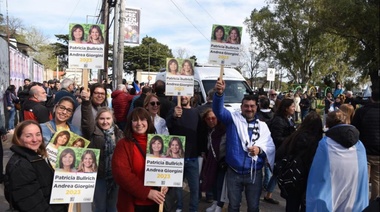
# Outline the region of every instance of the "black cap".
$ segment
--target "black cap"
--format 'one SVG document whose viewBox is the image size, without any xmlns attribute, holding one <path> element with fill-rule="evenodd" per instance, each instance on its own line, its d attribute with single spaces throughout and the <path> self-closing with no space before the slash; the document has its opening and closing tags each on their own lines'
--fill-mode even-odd
<svg viewBox="0 0 380 212">
<path fill-rule="evenodd" d="M 48 84 L 54 84 L 54 80 L 50 80 L 49 79 Z"/>
</svg>

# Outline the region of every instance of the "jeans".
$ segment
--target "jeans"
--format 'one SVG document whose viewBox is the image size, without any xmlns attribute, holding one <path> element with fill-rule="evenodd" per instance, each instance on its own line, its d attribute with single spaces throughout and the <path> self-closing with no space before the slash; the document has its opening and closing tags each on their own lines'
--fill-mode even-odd
<svg viewBox="0 0 380 212">
<path fill-rule="evenodd" d="M 104 179 L 97 179 L 96 182 L 93 204 L 93 211 L 96 212 L 116 212 L 117 210 L 116 206 L 118 194 L 118 187 L 112 190 L 110 194 L 108 195 L 107 196 L 106 180 Z"/>
<path fill-rule="evenodd" d="M 307 115 L 309 111 L 307 110 L 301 110 L 301 120 L 303 121 Z"/>
<path fill-rule="evenodd" d="M 380 187 L 379 183 L 380 177 L 380 156 L 372 155 L 367 155 L 367 159 L 369 175 L 370 179 L 371 187 L 371 199 L 369 200 L 375 200 L 378 195 L 379 197 L 380 193 Z"/>
<path fill-rule="evenodd" d="M 187 211 L 194 212 L 198 211 L 199 197 L 199 169 L 198 158 L 185 158 L 184 171 L 184 176 L 187 180 L 190 189 L 190 193 L 189 210 Z M 177 190 L 177 197 L 178 201 L 177 205 L 177 209 L 182 209 L 183 207 L 183 201 L 182 192 L 183 192 L 182 188 L 176 188 Z"/>
<path fill-rule="evenodd" d="M 272 175 L 269 182 L 267 186 L 267 190 L 269 193 L 273 193 L 274 190 L 277 184 L 277 176 Z"/>
<path fill-rule="evenodd" d="M 247 199 L 248 212 L 259 212 L 259 204 L 262 188 L 262 170 L 254 170 L 254 173 L 244 175 L 238 174 L 229 167 L 227 171 L 226 177 L 228 190 L 228 196 L 229 200 L 228 209 L 229 212 L 239 212 L 240 207 L 242 198 L 242 192 L 245 191 L 246 201 Z"/>
<path fill-rule="evenodd" d="M 264 173 L 263 186 L 267 191 L 268 187 L 271 175 L 272 175 L 268 164 L 265 164 L 264 169 Z"/>
<path fill-rule="evenodd" d="M 9 109 L 9 113 L 8 126 L 8 130 L 11 130 L 15 128 L 14 123 L 15 123 L 15 119 L 16 111 L 15 107 L 12 107 L 10 111 Z"/>
</svg>

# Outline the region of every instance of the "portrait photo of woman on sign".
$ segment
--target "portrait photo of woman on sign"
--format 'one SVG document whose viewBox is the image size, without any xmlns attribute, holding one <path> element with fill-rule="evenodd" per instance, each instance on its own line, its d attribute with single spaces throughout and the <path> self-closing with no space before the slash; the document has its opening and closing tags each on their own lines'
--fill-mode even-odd
<svg viewBox="0 0 380 212">
<path fill-rule="evenodd" d="M 101 28 L 97 25 L 92 25 L 89 30 L 89 33 L 87 43 L 92 44 L 103 44 L 104 42 L 104 40 Z"/>
<path fill-rule="evenodd" d="M 180 138 L 178 137 L 172 137 L 169 142 L 168 148 L 166 156 L 170 158 L 183 158 L 185 153 L 184 152 L 182 143 Z"/>
<path fill-rule="evenodd" d="M 59 157 L 59 169 L 63 171 L 64 172 L 76 172 L 75 168 L 76 156 L 74 150 L 70 148 L 65 148 L 61 153 Z"/>
<path fill-rule="evenodd" d="M 192 60 L 185 59 L 182 64 L 181 75 L 191 76 L 194 75 L 193 69 L 193 65 L 191 61 Z"/>
<path fill-rule="evenodd" d="M 178 62 L 177 60 L 173 58 L 174 59 L 170 59 L 167 64 L 167 73 L 170 75 L 178 75 Z"/>
<path fill-rule="evenodd" d="M 225 31 L 224 27 L 219 25 L 220 26 L 215 27 L 215 30 L 214 28 L 212 38 L 213 42 L 224 43 L 225 43 Z"/>
<path fill-rule="evenodd" d="M 77 169 L 78 172 L 84 172 L 86 173 L 97 172 L 98 167 L 96 161 L 96 156 L 94 152 L 94 151 L 88 149 L 84 151 L 81 157 L 81 161 Z"/>
<path fill-rule="evenodd" d="M 149 145 L 149 154 L 155 157 L 161 157 L 163 156 L 163 152 L 164 144 L 162 137 L 158 135 L 156 135 L 150 140 Z"/>
<path fill-rule="evenodd" d="M 226 42 L 226 43 L 235 44 L 240 44 L 240 42 L 241 42 L 239 29 L 236 27 L 231 27 L 229 31 L 228 36 Z"/>
<path fill-rule="evenodd" d="M 85 34 L 83 26 L 79 24 L 75 24 L 71 29 L 71 42 L 79 44 L 87 43 L 83 40 L 85 39 Z"/>
<path fill-rule="evenodd" d="M 58 147 L 62 146 L 66 146 L 70 139 L 70 132 L 68 131 L 60 131 L 56 136 L 53 143 L 56 149 L 58 149 Z"/>
</svg>

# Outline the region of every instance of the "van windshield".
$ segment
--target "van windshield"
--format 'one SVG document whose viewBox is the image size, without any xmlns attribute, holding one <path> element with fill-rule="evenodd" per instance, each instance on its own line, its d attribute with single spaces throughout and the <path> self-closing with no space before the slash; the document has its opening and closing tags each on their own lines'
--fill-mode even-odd
<svg viewBox="0 0 380 212">
<path fill-rule="evenodd" d="M 246 82 L 242 81 L 237 81 L 225 80 L 226 85 L 224 103 L 240 103 L 244 96 L 244 95 L 248 95 L 250 91 L 251 91 Z M 203 80 L 202 82 L 204 86 L 205 91 L 207 92 L 211 89 L 215 87 L 216 80 Z"/>
</svg>

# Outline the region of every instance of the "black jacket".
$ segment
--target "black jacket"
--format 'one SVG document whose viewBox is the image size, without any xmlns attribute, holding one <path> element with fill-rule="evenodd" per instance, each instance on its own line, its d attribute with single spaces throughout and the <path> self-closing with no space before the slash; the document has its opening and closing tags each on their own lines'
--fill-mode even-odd
<svg viewBox="0 0 380 212">
<path fill-rule="evenodd" d="M 66 204 L 49 204 L 53 181 L 54 171 L 50 164 L 31 149 L 24 147 L 13 145 L 10 150 L 14 152 L 6 167 L 6 178 L 5 183 L 6 187 L 5 190 L 9 192 L 13 207 L 18 211 L 37 212 L 42 212 L 49 211 L 47 212 L 59 211 L 66 212 L 68 208 Z"/>
<path fill-rule="evenodd" d="M 273 119 L 269 122 L 269 127 L 274 144 L 275 144 L 276 150 L 278 149 L 287 137 L 295 131 L 295 125 L 293 121 L 292 125 L 290 123 L 287 118 L 281 116 L 275 115 Z"/>
<path fill-rule="evenodd" d="M 353 119 L 352 124 L 359 130 L 360 134 L 360 139 L 365 147 L 367 155 L 373 155 L 380 156 L 380 133 L 379 128 L 380 122 L 379 124 L 380 116 L 379 118 L 380 110 L 380 103 L 369 103 L 363 107 L 356 110 Z"/>
</svg>

